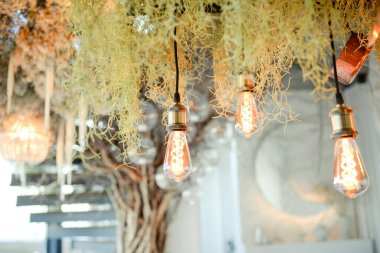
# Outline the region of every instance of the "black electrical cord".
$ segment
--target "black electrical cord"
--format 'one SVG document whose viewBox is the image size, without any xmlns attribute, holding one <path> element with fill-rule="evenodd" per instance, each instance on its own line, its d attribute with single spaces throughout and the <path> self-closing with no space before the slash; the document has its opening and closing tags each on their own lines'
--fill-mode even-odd
<svg viewBox="0 0 380 253">
<path fill-rule="evenodd" d="M 330 38 L 332 53 L 332 61 L 334 76 L 335 83 L 336 89 L 336 103 L 340 105 L 344 104 L 344 100 L 342 95 L 340 91 L 338 79 L 337 69 L 336 62 L 336 57 L 334 41 L 332 29 L 331 19 L 331 15 L 329 12 L 329 18 L 328 22 L 329 26 Z"/>
<path fill-rule="evenodd" d="M 174 54 L 175 58 L 176 76 L 176 88 L 174 96 L 174 102 L 176 103 L 180 103 L 179 85 L 179 73 L 178 56 L 177 50 L 176 33 L 176 27 L 175 25 L 174 32 Z"/>
</svg>

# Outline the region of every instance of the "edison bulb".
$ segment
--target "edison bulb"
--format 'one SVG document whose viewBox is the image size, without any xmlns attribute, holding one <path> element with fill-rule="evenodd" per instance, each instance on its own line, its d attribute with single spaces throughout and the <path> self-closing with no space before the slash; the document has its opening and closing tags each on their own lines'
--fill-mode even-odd
<svg viewBox="0 0 380 253">
<path fill-rule="evenodd" d="M 336 140 L 334 151 L 334 187 L 342 194 L 350 198 L 355 198 L 360 195 L 364 193 L 367 189 L 369 185 L 369 180 L 365 169 L 362 160 L 361 155 L 355 140 L 351 137 L 346 138 L 341 138 Z"/>
<path fill-rule="evenodd" d="M 190 154 L 186 137 L 186 131 L 182 130 L 175 130 L 170 133 L 168 142 L 166 152 L 163 169 L 165 174 L 170 178 L 177 182 L 179 182 L 183 180 L 190 174 L 192 169 L 191 165 L 191 161 Z"/>
<path fill-rule="evenodd" d="M 254 133 L 258 130 L 258 115 L 255 100 L 253 95 L 251 91 L 245 91 L 240 92 L 238 100 L 238 105 L 236 113 L 235 124 L 235 128 L 238 134 L 243 137 L 248 138 Z"/>
</svg>

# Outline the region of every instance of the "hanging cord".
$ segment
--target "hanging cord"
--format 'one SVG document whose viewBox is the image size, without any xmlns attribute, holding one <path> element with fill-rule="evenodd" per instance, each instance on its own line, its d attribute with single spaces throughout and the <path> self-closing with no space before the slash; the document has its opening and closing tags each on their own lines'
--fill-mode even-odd
<svg viewBox="0 0 380 253">
<path fill-rule="evenodd" d="M 328 22 L 329 26 L 330 38 L 332 53 L 332 62 L 333 66 L 334 78 L 336 90 L 336 103 L 340 105 L 344 104 L 344 102 L 342 94 L 341 94 L 339 85 L 338 78 L 336 62 L 336 58 L 334 41 L 332 29 L 331 14 L 329 11 L 329 18 Z"/>
<path fill-rule="evenodd" d="M 174 96 L 174 102 L 176 103 L 180 103 L 179 85 L 179 68 L 178 61 L 177 44 L 176 37 L 177 33 L 176 28 L 177 28 L 175 25 L 174 30 L 174 54 L 175 58 L 176 76 L 176 88 Z"/>
</svg>

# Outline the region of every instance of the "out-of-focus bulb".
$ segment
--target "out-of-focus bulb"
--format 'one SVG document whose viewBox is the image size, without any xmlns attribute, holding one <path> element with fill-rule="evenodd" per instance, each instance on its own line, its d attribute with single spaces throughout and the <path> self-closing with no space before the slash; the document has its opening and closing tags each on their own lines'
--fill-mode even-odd
<svg viewBox="0 0 380 253">
<path fill-rule="evenodd" d="M 175 130 L 170 133 L 168 142 L 166 152 L 163 169 L 165 174 L 170 178 L 177 182 L 179 182 L 183 180 L 190 174 L 192 169 L 191 165 L 191 161 L 190 154 L 186 137 L 186 131 L 182 130 Z"/>
<path fill-rule="evenodd" d="M 355 198 L 360 195 L 364 193 L 367 189 L 369 185 L 369 180 L 365 169 L 362 160 L 361 155 L 356 142 L 353 137 L 347 137 L 345 138 L 341 138 L 336 140 L 334 151 L 334 187 L 341 193 L 346 196 L 350 198 Z"/>
<path fill-rule="evenodd" d="M 237 108 L 235 120 L 235 128 L 238 134 L 243 137 L 248 138 L 254 133 L 258 130 L 258 116 L 257 109 L 255 101 L 253 94 L 250 90 L 242 90 L 239 95 Z"/>
<path fill-rule="evenodd" d="M 19 132 L 19 136 L 20 140 L 23 140 L 24 141 L 28 139 L 33 138 L 34 132 L 33 134 L 34 130 L 35 129 L 33 129 L 26 127 L 22 127 Z"/>
</svg>

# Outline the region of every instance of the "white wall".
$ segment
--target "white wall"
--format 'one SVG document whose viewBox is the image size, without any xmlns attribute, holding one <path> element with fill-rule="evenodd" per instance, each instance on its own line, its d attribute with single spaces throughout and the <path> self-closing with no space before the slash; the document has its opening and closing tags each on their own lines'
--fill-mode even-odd
<svg viewBox="0 0 380 253">
<path fill-rule="evenodd" d="M 172 218 L 174 219 L 170 222 L 167 238 L 166 253 L 201 253 L 201 247 L 200 243 L 201 239 L 200 218 L 199 202 L 197 196 L 197 187 L 193 187 L 185 191 L 185 195 L 182 200 L 179 204 L 176 214 Z"/>
<path fill-rule="evenodd" d="M 370 186 L 368 190 L 356 203 L 360 233 L 366 238 L 374 239 L 376 252 L 380 253 L 380 218 L 379 214 L 380 206 L 380 122 L 380 68 L 376 60 L 372 57 L 370 66 L 368 83 L 361 85 L 357 85 L 347 90 L 345 96 L 347 103 L 355 109 L 355 117 L 357 128 L 359 132 L 357 139 L 358 144 L 361 150 L 364 162 L 370 178 Z"/>
</svg>

